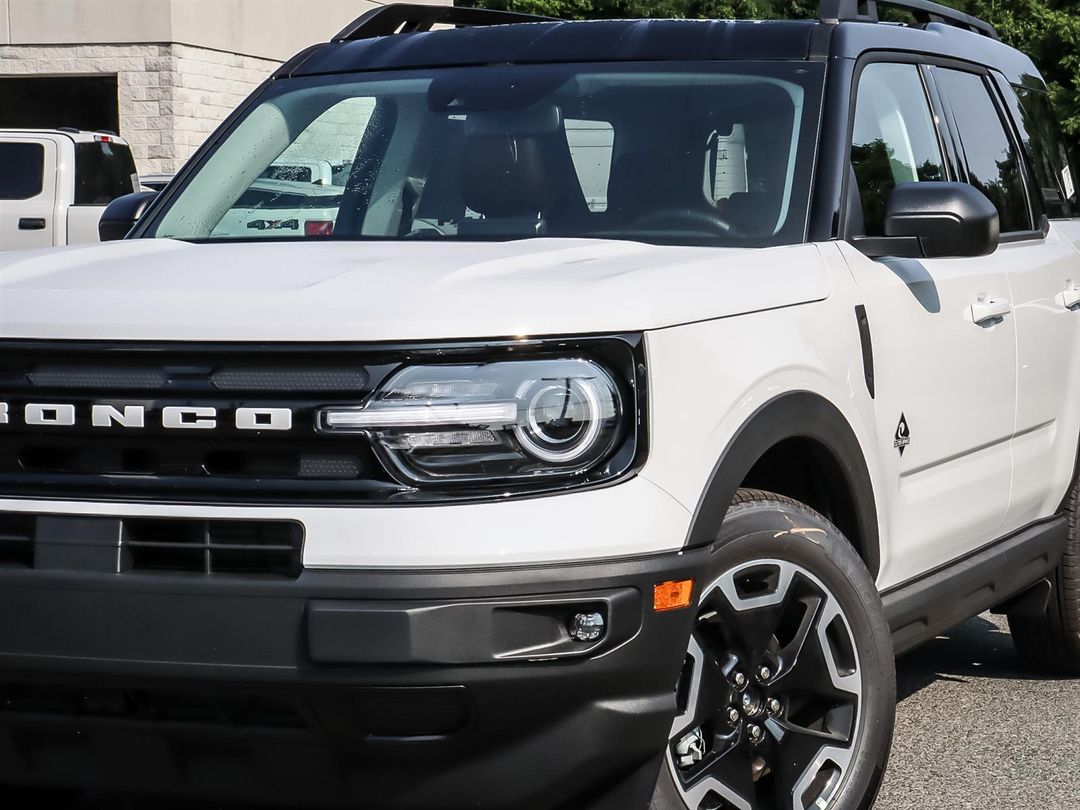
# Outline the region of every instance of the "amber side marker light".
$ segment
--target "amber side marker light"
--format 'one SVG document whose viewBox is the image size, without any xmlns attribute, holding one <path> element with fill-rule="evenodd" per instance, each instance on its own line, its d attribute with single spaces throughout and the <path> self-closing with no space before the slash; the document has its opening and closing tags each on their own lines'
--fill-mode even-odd
<svg viewBox="0 0 1080 810">
<path fill-rule="evenodd" d="M 676 581 L 668 581 L 654 585 L 654 609 L 657 613 L 685 608 L 691 604 L 694 583 L 693 579 Z"/>
</svg>

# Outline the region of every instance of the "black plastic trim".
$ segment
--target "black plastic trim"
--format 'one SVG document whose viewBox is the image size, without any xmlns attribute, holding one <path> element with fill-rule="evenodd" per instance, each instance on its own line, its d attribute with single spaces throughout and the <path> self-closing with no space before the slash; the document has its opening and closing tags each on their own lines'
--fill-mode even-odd
<svg viewBox="0 0 1080 810">
<path fill-rule="evenodd" d="M 920 24 L 925 25 L 933 22 L 944 23 L 978 33 L 996 40 L 1000 38 L 994 26 L 988 22 L 962 12 L 949 6 L 927 0 L 821 0 L 819 7 L 819 16 L 823 21 L 832 22 L 854 21 L 875 23 L 879 22 L 877 6 L 886 6 L 910 12 Z"/>
<path fill-rule="evenodd" d="M 886 590 L 882 597 L 897 654 L 908 651 L 956 625 L 1023 592 L 1052 573 L 1059 562 L 1068 538 L 1068 522 L 1062 515 L 1030 526 L 906 583 Z"/>
<path fill-rule="evenodd" d="M 876 395 L 874 360 L 872 337 L 866 306 L 861 304 L 855 307 L 856 317 L 859 329 L 864 369 L 864 375 L 869 395 L 873 400 Z"/>
<path fill-rule="evenodd" d="M 306 571 L 294 582 L 156 575 L 128 579 L 102 573 L 0 569 L 0 612 L 22 618 L 0 624 L 0 782 L 279 804 L 405 810 L 595 810 L 647 806 L 675 706 L 675 689 L 695 611 L 655 612 L 651 606 L 653 585 L 670 580 L 705 579 L 712 552 L 704 549 L 633 558 L 503 569 Z M 552 631 L 576 607 L 609 609 L 609 637 L 578 649 Z M 533 657 L 522 651 L 538 640 L 555 646 Z M 249 699 L 257 711 L 242 711 Z"/>
<path fill-rule="evenodd" d="M 705 491 L 697 506 L 686 543 L 687 548 L 698 548 L 713 543 L 737 491 L 755 464 L 773 447 L 785 439 L 804 438 L 816 441 L 832 454 L 840 466 L 855 507 L 859 538 L 849 538 L 856 541 L 865 563 L 872 574 L 877 572 L 880 562 L 878 526 L 873 486 L 858 439 L 841 412 L 820 396 L 807 392 L 794 392 L 779 396 L 763 405 L 740 429 L 715 466 Z"/>
<path fill-rule="evenodd" d="M 461 27 L 503 25 L 521 23 L 558 21 L 558 18 L 505 11 L 466 7 L 430 5 L 403 3 L 393 3 L 380 6 L 361 16 L 334 37 L 332 41 L 350 41 L 406 33 L 428 32 L 436 25 L 445 25 Z"/>
</svg>

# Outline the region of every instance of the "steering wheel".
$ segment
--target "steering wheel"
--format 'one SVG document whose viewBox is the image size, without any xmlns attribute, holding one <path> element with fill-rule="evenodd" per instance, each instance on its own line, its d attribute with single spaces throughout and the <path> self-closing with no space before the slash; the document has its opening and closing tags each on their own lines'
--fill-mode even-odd
<svg viewBox="0 0 1080 810">
<path fill-rule="evenodd" d="M 649 212 L 634 220 L 631 227 L 645 229 L 659 229 L 690 230 L 724 236 L 737 235 L 737 228 L 717 213 L 689 207 L 664 209 Z"/>
<path fill-rule="evenodd" d="M 434 235 L 437 236 L 446 236 L 447 234 L 444 228 L 432 220 L 426 219 L 416 219 L 412 224 L 412 229 L 403 237 L 406 239 L 418 239 L 429 238 Z"/>
</svg>

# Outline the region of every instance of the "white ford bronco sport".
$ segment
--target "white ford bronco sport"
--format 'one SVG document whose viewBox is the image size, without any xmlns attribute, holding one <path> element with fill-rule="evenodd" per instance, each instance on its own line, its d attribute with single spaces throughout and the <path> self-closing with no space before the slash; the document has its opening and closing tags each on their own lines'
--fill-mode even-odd
<svg viewBox="0 0 1080 810">
<path fill-rule="evenodd" d="M 124 140 L 111 132 L 85 132 L 70 128 L 50 130 L 0 129 L 0 252 L 99 242 L 99 218 L 110 202 L 140 189 L 139 179 L 130 148 Z"/>
<path fill-rule="evenodd" d="M 1080 433 L 1080 239 L 1074 183 L 1037 69 L 982 22 L 928 2 L 906 0 L 913 25 L 878 24 L 874 3 L 824 0 L 818 22 L 556 21 L 465 9 L 389 5 L 287 63 L 234 114 L 160 196 L 118 199 L 101 222 L 109 245 L 4 256 L 0 282 L 0 777 L 11 789 L 86 788 L 391 810 L 491 808 L 522 810 L 856 810 L 871 805 L 887 763 L 895 708 L 894 656 L 991 607 L 1009 614 L 1017 644 L 1032 664 L 1057 673 L 1080 672 L 1080 551 L 1074 479 Z M 307 179 L 268 168 L 328 164 L 319 193 L 294 193 Z"/>
</svg>

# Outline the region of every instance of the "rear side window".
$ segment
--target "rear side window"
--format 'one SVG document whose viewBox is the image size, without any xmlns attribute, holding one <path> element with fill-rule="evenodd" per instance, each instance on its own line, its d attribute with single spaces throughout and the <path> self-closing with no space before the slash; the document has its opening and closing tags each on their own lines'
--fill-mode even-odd
<svg viewBox="0 0 1080 810">
<path fill-rule="evenodd" d="M 106 205 L 117 198 L 134 192 L 137 172 L 130 150 L 127 146 L 114 143 L 94 142 L 75 144 L 76 168 L 75 205 Z"/>
<path fill-rule="evenodd" d="M 852 164 L 862 204 L 865 234 L 871 236 L 883 236 L 887 201 L 894 188 L 901 183 L 944 181 L 946 177 L 942 152 L 925 89 L 917 65 L 878 63 L 867 66 L 862 72 L 858 92 L 852 150 Z"/>
<path fill-rule="evenodd" d="M 1014 88 L 1016 95 L 1008 94 L 1010 104 L 1014 106 L 1014 114 L 1018 122 L 1024 144 L 1039 191 L 1043 209 L 1050 218 L 1069 218 L 1075 214 L 1076 187 L 1066 148 L 1048 94 L 1028 88 Z"/>
<path fill-rule="evenodd" d="M 935 76 L 946 103 L 952 110 L 952 117 L 969 173 L 969 182 L 985 194 L 998 208 L 1002 233 L 1014 233 L 1034 230 L 1025 190 L 1020 161 L 1015 147 L 1006 132 L 1002 118 L 990 95 L 986 80 L 978 75 L 955 70 L 936 68 Z"/>
<path fill-rule="evenodd" d="M 26 200 L 39 196 L 44 189 L 44 168 L 45 150 L 43 145 L 35 143 L 0 143 L 0 200 Z"/>
</svg>

